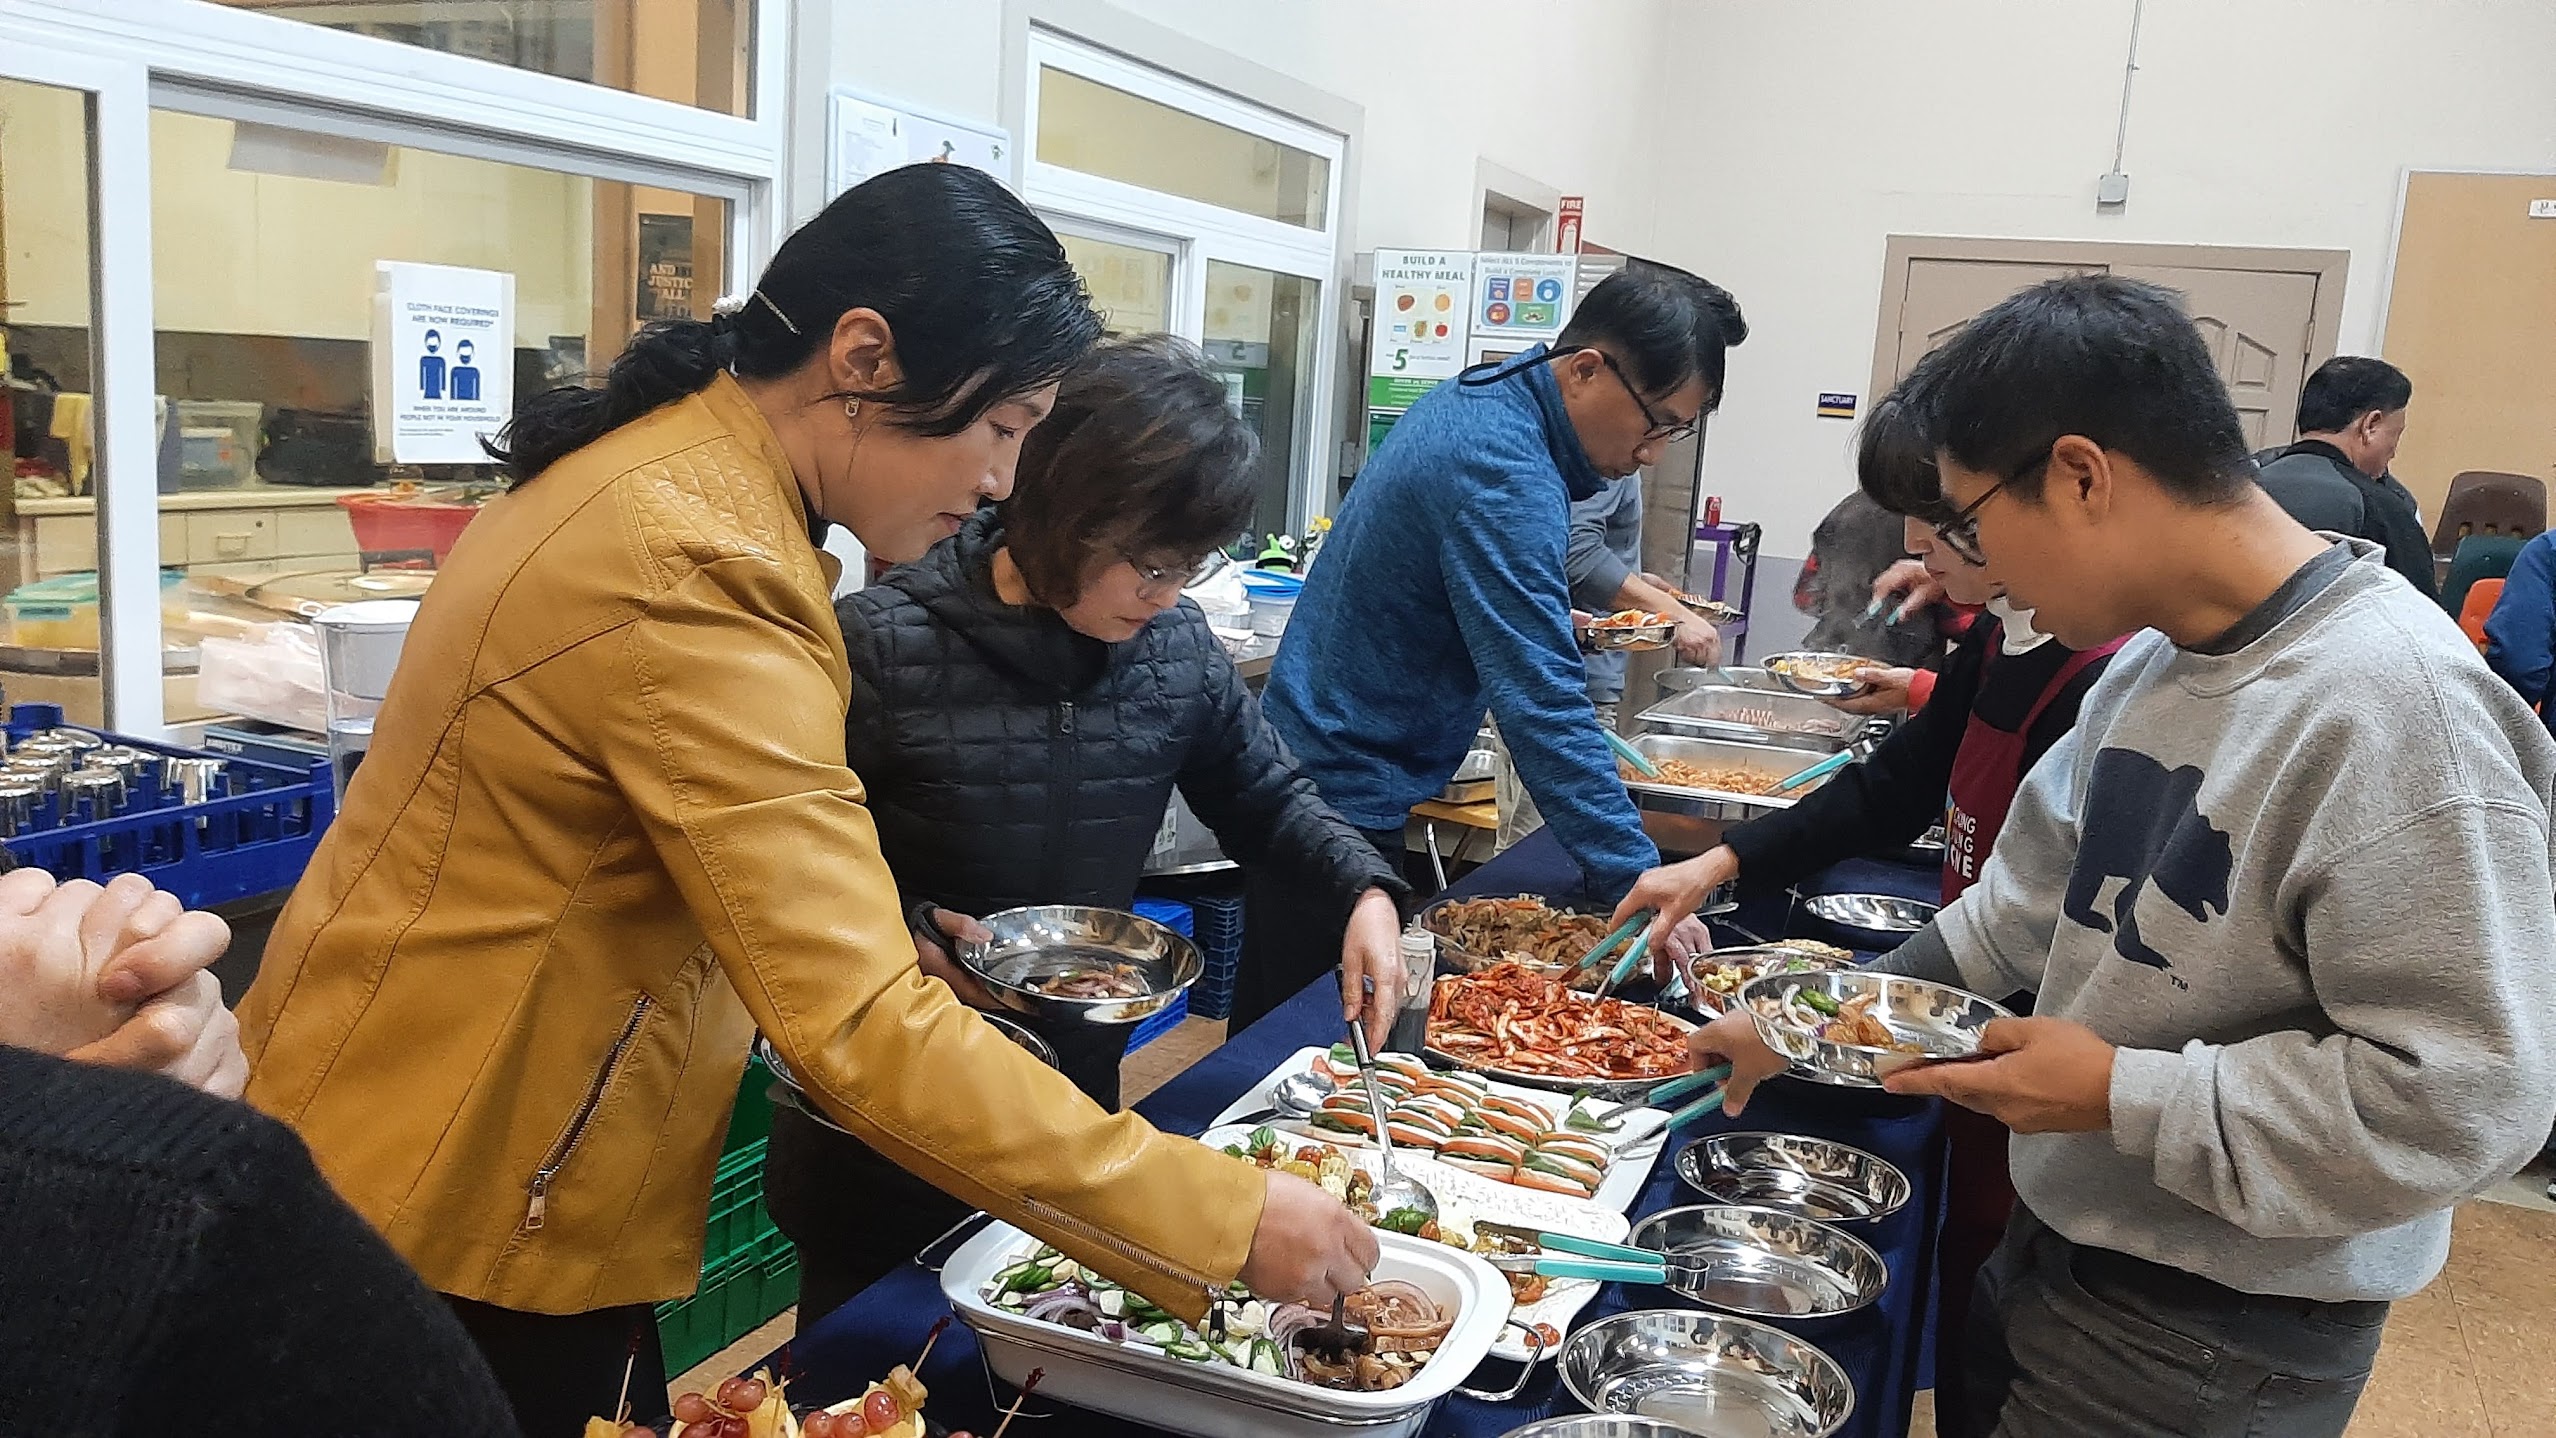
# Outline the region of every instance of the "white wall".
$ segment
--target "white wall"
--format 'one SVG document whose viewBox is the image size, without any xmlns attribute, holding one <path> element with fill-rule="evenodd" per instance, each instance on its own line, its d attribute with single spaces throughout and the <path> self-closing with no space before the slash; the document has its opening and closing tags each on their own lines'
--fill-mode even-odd
<svg viewBox="0 0 2556 1438">
<path fill-rule="evenodd" d="M 1849 424 L 1813 416 L 1818 391 L 1867 391 L 1888 233 L 2342 248 L 2351 252 L 2340 352 L 2371 352 L 2384 310 L 2387 264 L 2401 168 L 2545 168 L 2556 161 L 2556 5 L 2542 0 L 2147 0 L 2124 166 L 2134 182 L 2126 209 L 2098 216 L 2092 186 L 2111 159 L 2132 0 L 1834 0 L 1814 7 L 1753 0 L 1677 0 L 1662 48 L 1687 58 L 1691 79 L 1664 89 L 1658 150 L 1693 157 L 1659 213 L 1653 257 L 1689 266 L 1734 289 L 1754 330 L 1732 361 L 1727 399 L 1710 432 L 1705 487 L 1727 495 L 1726 513 L 1767 523 L 1767 553 L 1801 556 L 1814 522 L 1852 485 Z"/>
<path fill-rule="evenodd" d="M 1587 235 L 1595 242 L 1637 252 L 1651 245 L 1664 164 L 1672 175 L 1686 163 L 1647 138 L 1665 54 L 1660 44 L 1674 0 L 1475 0 L 1462 6 L 1419 0 L 1111 0 L 1119 9 L 1363 106 L 1368 130 L 1349 246 L 1473 246 L 1480 216 L 1475 200 L 1476 160 L 1485 157 L 1565 193 L 1587 195 Z M 836 82 L 967 118 L 997 121 L 1006 77 L 1001 74 L 1001 0 L 938 0 L 930 6 L 839 0 L 832 13 Z"/>
</svg>

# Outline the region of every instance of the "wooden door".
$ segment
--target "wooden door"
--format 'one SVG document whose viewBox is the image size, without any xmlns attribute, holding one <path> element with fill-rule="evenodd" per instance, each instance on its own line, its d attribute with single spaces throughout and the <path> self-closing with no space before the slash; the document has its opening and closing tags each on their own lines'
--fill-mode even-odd
<svg viewBox="0 0 2556 1438">
<path fill-rule="evenodd" d="M 2307 372 L 2333 352 L 2348 258 L 2343 252 L 2066 241 L 2028 241 L 1892 236 L 1889 243 L 1874 375 L 1875 390 L 1884 391 L 1979 313 L 2023 288 L 2065 275 L 2115 273 L 2160 285 L 2180 293 L 2207 341 L 2255 449 L 2292 438 L 2297 398 Z"/>
<path fill-rule="evenodd" d="M 2294 439 L 2297 402 L 2308 368 L 2318 277 L 2294 272 L 2183 267 L 2119 266 L 2113 272 L 2179 292 L 2206 341 L 2245 428 L 2250 450 L 2259 450 Z"/>
<path fill-rule="evenodd" d="M 1890 324 L 1897 337 L 1891 383 L 1904 376 L 1920 358 L 1947 341 L 1977 315 L 2020 290 L 2064 275 L 2105 273 L 2104 264 L 2067 264 L 1959 258 L 1914 258 L 1908 262 L 1901 306 Z"/>
<path fill-rule="evenodd" d="M 2556 199 L 2556 175 L 2416 173 L 2408 177 L 2383 346 L 2384 357 L 2407 372 L 2415 387 L 2406 434 L 2393 471 L 2417 495 L 2427 514 L 2437 515 L 2451 478 L 2468 470 L 2531 474 L 2556 486 L 2556 218 L 2530 218 L 2532 201 Z"/>
</svg>

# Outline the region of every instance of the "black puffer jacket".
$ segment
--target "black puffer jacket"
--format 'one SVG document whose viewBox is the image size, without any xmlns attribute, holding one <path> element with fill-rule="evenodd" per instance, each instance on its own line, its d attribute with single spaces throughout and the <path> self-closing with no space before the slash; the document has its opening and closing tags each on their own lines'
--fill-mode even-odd
<svg viewBox="0 0 2556 1438">
<path fill-rule="evenodd" d="M 854 684 L 847 725 L 848 763 L 864 782 L 885 855 L 908 905 L 925 900 L 976 916 L 1029 903 L 1128 906 L 1176 784 L 1235 861 L 1297 867 L 1338 897 L 1334 927 L 1369 886 L 1402 896 L 1405 888 L 1354 829 L 1330 811 L 1296 767 L 1195 606 L 1184 601 L 1130 640 L 1112 646 L 1073 632 L 1052 610 L 1007 606 L 994 593 L 990 568 L 1003 531 L 990 509 L 922 559 L 838 603 Z"/>
</svg>

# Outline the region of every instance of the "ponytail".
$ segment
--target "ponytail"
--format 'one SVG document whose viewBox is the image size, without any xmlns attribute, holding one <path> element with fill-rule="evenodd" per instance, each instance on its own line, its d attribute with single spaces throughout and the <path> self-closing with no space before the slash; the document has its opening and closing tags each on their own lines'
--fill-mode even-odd
<svg viewBox="0 0 2556 1438">
<path fill-rule="evenodd" d="M 729 316 L 712 321 L 670 320 L 654 322 L 642 329 L 611 364 L 601 386 L 563 385 L 540 392 L 524 402 L 494 441 L 483 442 L 488 452 L 517 484 L 532 479 L 557 461 L 658 408 L 706 388 L 720 370 L 734 362 L 737 345 Z"/>
<path fill-rule="evenodd" d="M 924 436 L 955 436 L 1002 402 L 1055 382 L 1101 338 L 1102 323 L 1058 240 L 1021 201 L 987 173 L 965 165 L 922 163 L 888 171 L 842 193 L 783 243 L 742 308 L 710 321 L 660 321 L 641 330 L 609 367 L 602 384 L 556 387 L 527 399 L 487 450 L 517 484 L 532 479 L 560 459 L 658 408 L 708 387 L 723 368 L 749 380 L 793 373 L 823 351 L 845 312 L 867 307 L 888 321 L 899 378 L 885 389 L 847 396 L 886 405 L 894 422 Z"/>
</svg>

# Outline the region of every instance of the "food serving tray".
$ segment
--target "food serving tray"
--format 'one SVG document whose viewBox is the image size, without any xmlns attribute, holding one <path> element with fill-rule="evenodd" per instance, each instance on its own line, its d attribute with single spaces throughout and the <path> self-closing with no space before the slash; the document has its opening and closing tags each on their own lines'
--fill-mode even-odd
<svg viewBox="0 0 2556 1438">
<path fill-rule="evenodd" d="M 1651 729 L 1705 738 L 1836 751 L 1859 739 L 1867 721 L 1841 711 L 1820 700 L 1778 689 L 1766 690 L 1707 684 L 1678 692 L 1639 714 L 1638 721 Z"/>
<path fill-rule="evenodd" d="M 1563 1201 L 1586 1202 L 1614 1214 L 1627 1212 L 1665 1146 L 1660 1131 L 1669 1116 L 1665 1111 L 1646 1107 L 1620 1115 L 1621 1128 L 1608 1134 L 1566 1129 L 1565 1119 L 1574 1106 L 1593 1113 L 1613 1105 L 1598 1093 L 1577 1101 L 1548 1090 L 1505 1081 L 1492 1074 L 1492 1092 L 1532 1104 L 1553 1115 L 1553 1126 L 1610 1146 L 1614 1155 L 1592 1199 L 1567 1199 L 1562 1195 L 1549 1195 Z M 1215 1121 L 1219 1127 L 1269 1107 L 1278 1080 L 1306 1069 L 1328 1049 L 1310 1046 L 1298 1051 L 1221 1112 Z M 1350 1151 L 1373 1151 L 1373 1145 L 1354 1134 L 1312 1128 L 1308 1123 L 1271 1120 L 1271 1126 L 1285 1133 L 1313 1138 Z M 1397 1146 L 1396 1161 L 1424 1154 L 1424 1150 Z M 1648 1080 L 1626 1086 L 1638 1093 L 1659 1080 Z"/>
<path fill-rule="evenodd" d="M 1642 817 L 1644 830 L 1666 853 L 1701 854 L 1720 842 L 1724 825 L 1786 809 L 1825 780 L 1784 795 L 1751 795 L 1670 785 L 1637 777 L 1626 780 L 1627 789 Z M 1684 735 L 1645 733 L 1630 742 L 1644 757 L 1739 769 L 1771 779 L 1782 779 L 1838 752 L 1834 749 L 1715 740 Z"/>
<path fill-rule="evenodd" d="M 1623 1243 L 1632 1229 L 1628 1217 L 1591 1201 L 1521 1188 L 1447 1165 L 1416 1151 L 1396 1149 L 1394 1166 L 1399 1175 L 1418 1181 L 1440 1202 L 1440 1222 L 1468 1229 L 1485 1220 L 1612 1243 Z M 1596 1280 L 1554 1278 L 1546 1295 L 1534 1303 L 1513 1305 L 1513 1326 L 1504 1329 L 1489 1351 L 1491 1356 L 1524 1363 L 1531 1355 L 1527 1336 L 1517 1325 L 1547 1325 L 1561 1333 L 1596 1296 L 1602 1284 Z M 1373 1177 L 1380 1167 L 1373 1146 L 1351 1147 L 1337 1141 L 1342 1137 L 1275 1121 L 1268 1125 L 1290 1144 L 1310 1139 L 1342 1150 L 1353 1164 Z M 1248 1146 L 1253 1127 L 1223 1124 L 1200 1137 L 1212 1147 Z"/>
<path fill-rule="evenodd" d="M 977 1334 L 986 1364 L 996 1376 L 1017 1387 L 1033 1368 L 1043 1370 L 1037 1393 L 1094 1411 L 1201 1438 L 1259 1438 L 1262 1434 L 1316 1438 L 1347 1429 L 1381 1438 L 1415 1438 L 1441 1398 L 1455 1390 L 1487 1354 L 1511 1313 L 1506 1279 L 1480 1259 L 1443 1245 L 1379 1231 L 1380 1257 L 1374 1277 L 1412 1282 L 1457 1316 L 1436 1354 L 1404 1387 L 1376 1393 L 1335 1391 L 1231 1366 L 1188 1363 L 1145 1345 L 1117 1344 L 1099 1335 L 1006 1312 L 984 1299 L 983 1291 L 999 1272 L 1038 1249 L 1039 1239 L 999 1221 L 989 1225 L 954 1254 L 941 1273 L 944 1294 L 960 1318 Z"/>
</svg>

